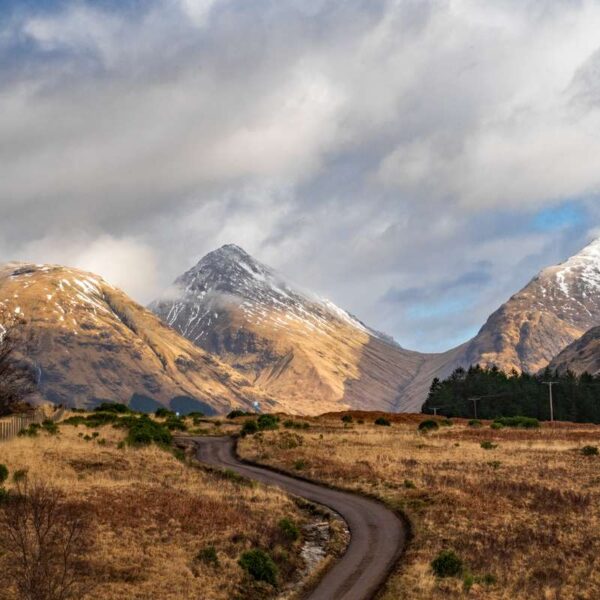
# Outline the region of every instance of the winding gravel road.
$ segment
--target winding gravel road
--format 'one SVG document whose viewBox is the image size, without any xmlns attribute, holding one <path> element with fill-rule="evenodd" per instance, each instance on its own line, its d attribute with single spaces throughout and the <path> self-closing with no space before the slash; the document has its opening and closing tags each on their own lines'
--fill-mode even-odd
<svg viewBox="0 0 600 600">
<path fill-rule="evenodd" d="M 372 598 L 384 582 L 401 553 L 406 542 L 406 531 L 403 523 L 395 514 L 376 501 L 354 494 L 335 490 L 242 462 L 236 458 L 234 442 L 230 437 L 194 438 L 197 448 L 197 458 L 206 464 L 231 469 L 248 478 L 267 484 L 277 486 L 292 494 L 329 507 L 343 517 L 350 530 L 351 538 L 347 551 L 324 576 L 314 590 L 307 596 L 307 600 L 367 600 Z"/>
</svg>

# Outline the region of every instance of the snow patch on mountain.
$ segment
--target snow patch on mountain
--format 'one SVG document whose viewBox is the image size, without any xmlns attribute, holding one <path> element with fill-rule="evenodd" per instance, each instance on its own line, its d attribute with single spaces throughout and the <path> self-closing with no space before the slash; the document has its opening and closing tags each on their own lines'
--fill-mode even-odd
<svg viewBox="0 0 600 600">
<path fill-rule="evenodd" d="M 306 292 L 284 280 L 277 272 L 255 259 L 237 245 L 229 244 L 209 253 L 192 268 L 177 279 L 174 283 L 150 308 L 159 314 L 170 326 L 174 327 L 189 339 L 198 343 L 208 335 L 214 323 L 219 319 L 220 310 L 235 306 L 241 310 L 247 319 L 256 324 L 267 323 L 275 329 L 287 328 L 291 322 L 300 323 L 309 333 L 329 332 L 341 321 L 368 335 L 379 337 L 377 333 L 367 328 L 364 324 L 329 300 Z M 382 337 L 388 344 L 390 339 Z"/>
</svg>

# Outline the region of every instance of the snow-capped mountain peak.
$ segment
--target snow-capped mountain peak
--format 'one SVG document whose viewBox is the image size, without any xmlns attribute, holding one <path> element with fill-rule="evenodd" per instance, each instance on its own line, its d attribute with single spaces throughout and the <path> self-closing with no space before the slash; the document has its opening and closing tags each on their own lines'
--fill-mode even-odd
<svg viewBox="0 0 600 600">
<path fill-rule="evenodd" d="M 284 328 L 291 322 L 301 323 L 311 332 L 330 329 L 332 322 L 343 322 L 365 333 L 370 332 L 362 323 L 330 301 L 304 291 L 287 281 L 274 270 L 254 258 L 237 245 L 227 244 L 205 255 L 197 264 L 175 280 L 174 286 L 150 306 L 170 325 L 175 327 L 194 342 L 200 343 L 205 340 L 223 312 L 234 306 L 242 311 L 246 319 L 258 324 L 268 322 L 276 329 Z"/>
<path fill-rule="evenodd" d="M 544 270 L 540 276 L 556 282 L 560 291 L 565 298 L 574 300 L 578 303 L 591 294 L 596 294 L 600 289 L 600 239 L 596 239 L 582 250 L 561 264 Z"/>
<path fill-rule="evenodd" d="M 169 325 L 185 337 L 247 376 L 257 387 L 286 405 L 289 411 L 316 414 L 346 406 L 368 406 L 394 409 L 401 390 L 423 363 L 422 355 L 404 350 L 388 337 L 369 329 L 353 316 L 330 301 L 302 289 L 237 246 L 226 245 L 208 254 L 184 274 L 177 278 L 171 290 L 151 305 L 151 309 Z"/>
</svg>

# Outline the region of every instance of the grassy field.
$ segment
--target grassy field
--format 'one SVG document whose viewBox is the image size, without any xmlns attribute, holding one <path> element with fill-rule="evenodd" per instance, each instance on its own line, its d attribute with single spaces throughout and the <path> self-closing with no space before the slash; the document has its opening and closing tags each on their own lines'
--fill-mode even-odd
<svg viewBox="0 0 600 600">
<path fill-rule="evenodd" d="M 298 544 L 289 544 L 283 539 L 279 522 L 286 516 L 300 525 L 306 517 L 290 499 L 278 491 L 245 484 L 231 476 L 215 474 L 184 464 L 169 452 L 154 445 L 138 448 L 123 446 L 124 431 L 107 426 L 95 429 L 79 426 L 61 425 L 59 434 L 54 436 L 42 431 L 35 437 L 20 437 L 0 444 L 0 463 L 6 464 L 11 474 L 25 468 L 28 481 L 44 480 L 64 491 L 69 500 L 84 504 L 92 527 L 93 547 L 87 558 L 85 581 L 93 585 L 86 598 L 118 599 L 185 598 L 219 599 L 272 597 L 274 590 L 266 585 L 263 595 L 238 564 L 241 552 L 258 547 L 268 549 L 278 562 L 283 581 L 290 576 L 298 560 Z M 18 597 L 3 578 L 0 596 L 7 599 Z M 6 559 L 0 552 L 0 573 Z M 6 488 L 14 489 L 15 485 L 9 477 Z M 205 550 L 212 547 L 216 550 L 216 562 L 212 553 Z"/>
<path fill-rule="evenodd" d="M 386 415 L 392 426 L 376 426 L 374 413 L 352 413 L 352 423 L 342 423 L 340 414 L 301 420 L 310 424 L 310 429 L 282 428 L 242 438 L 239 449 L 243 457 L 342 487 L 375 495 L 406 514 L 413 524 L 414 538 L 381 598 L 385 600 L 432 600 L 446 598 L 589 600 L 600 598 L 600 456 L 585 456 L 582 448 L 600 444 L 600 427 L 590 425 L 558 424 L 531 430 L 509 428 L 492 429 L 487 422 L 476 428 L 461 420 L 428 433 L 419 432 L 418 425 L 424 418 L 417 415 Z M 430 562 L 443 550 L 452 550 L 464 563 L 460 576 L 435 577 Z"/>
</svg>

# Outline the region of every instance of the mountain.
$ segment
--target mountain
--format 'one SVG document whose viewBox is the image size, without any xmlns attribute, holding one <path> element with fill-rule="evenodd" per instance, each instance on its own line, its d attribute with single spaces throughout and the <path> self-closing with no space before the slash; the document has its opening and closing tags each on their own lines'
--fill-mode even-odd
<svg viewBox="0 0 600 600">
<path fill-rule="evenodd" d="M 78 407 L 89 407 L 105 400 L 124 402 L 143 410 L 152 410 L 162 404 L 183 412 L 199 410 L 207 413 L 224 412 L 232 407 L 249 409 L 254 401 L 260 401 L 268 407 L 275 406 L 274 402 L 255 390 L 245 377 L 167 327 L 153 314 L 95 275 L 63 266 L 11 263 L 0 266 L 0 320 L 3 329 L 13 325 L 17 341 L 16 351 L 36 374 L 38 390 L 45 399 Z"/>
<path fill-rule="evenodd" d="M 433 378 L 445 378 L 456 368 L 477 364 L 533 373 L 543 369 L 562 350 L 600 322 L 600 240 L 596 240 L 564 263 L 544 269 L 522 289 L 492 314 L 475 337 L 458 347 L 441 354 L 423 354 L 402 348 L 385 335 L 376 332 L 330 302 L 298 288 L 236 246 L 228 245 L 208 254 L 194 267 L 177 279 L 171 288 L 150 308 L 169 325 L 200 347 L 214 354 L 250 379 L 256 386 L 275 397 L 289 411 L 309 414 L 348 407 L 396 411 L 419 411 Z"/>
<path fill-rule="evenodd" d="M 462 345 L 443 354 L 429 356 L 413 380 L 405 388 L 402 404 L 412 410 L 419 410 L 426 397 L 428 388 L 434 376 L 443 380 L 457 367 L 467 368 L 476 364 L 490 367 L 494 365 L 507 372 L 513 370 L 534 373 L 546 367 L 557 355 L 591 328 L 600 324 L 600 238 L 562 264 L 544 269 L 523 288 L 491 315 L 475 337 Z"/>
<path fill-rule="evenodd" d="M 561 352 L 591 328 L 600 324 L 600 239 L 593 242 L 577 254 L 561 264 L 544 269 L 523 288 L 491 315 L 475 337 L 459 347 L 442 354 L 429 356 L 415 377 L 404 390 L 403 406 L 417 411 L 426 397 L 428 388 L 434 376 L 444 380 L 457 367 L 467 367 L 477 364 L 490 367 L 494 365 L 507 372 L 514 370 L 535 373 L 545 368 Z"/>
<path fill-rule="evenodd" d="M 536 372 L 546 367 L 551 360 L 567 346 L 579 338 L 591 328 L 600 324 L 600 238 L 562 264 L 544 269 L 525 287 L 491 315 L 476 337 L 468 343 L 458 357 L 458 361 L 464 366 L 477 363 L 490 366 L 494 364 L 506 371 L 513 369 L 519 371 Z"/>
<path fill-rule="evenodd" d="M 226 245 L 208 254 L 194 267 L 176 279 L 172 287 L 149 307 L 166 323 L 202 349 L 215 355 L 245 375 L 260 389 L 276 398 L 279 404 L 292 413 L 314 414 L 351 407 L 392 411 L 402 409 L 403 390 L 414 378 L 427 359 L 425 355 L 403 349 L 389 338 L 370 329 L 358 320 L 329 301 L 300 289 L 235 245 Z"/>
<path fill-rule="evenodd" d="M 568 346 L 550 362 L 550 368 L 557 371 L 562 374 L 569 370 L 579 375 L 585 372 L 595 375 L 600 375 L 600 327 L 596 327 L 591 329 L 580 338 Z"/>
</svg>

